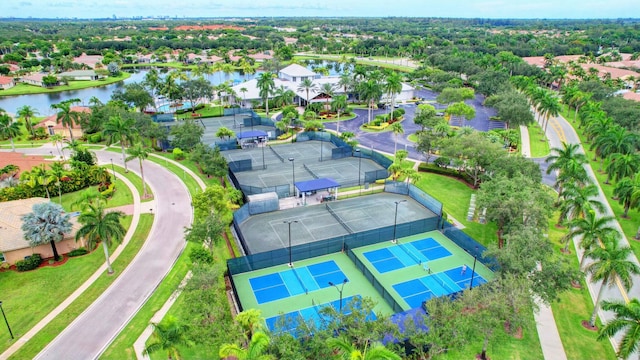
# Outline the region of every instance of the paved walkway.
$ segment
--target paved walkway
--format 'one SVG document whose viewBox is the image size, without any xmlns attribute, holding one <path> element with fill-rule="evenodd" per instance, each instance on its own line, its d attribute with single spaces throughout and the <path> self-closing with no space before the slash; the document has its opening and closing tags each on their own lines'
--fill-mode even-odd
<svg viewBox="0 0 640 360">
<path fill-rule="evenodd" d="M 550 360 L 566 360 L 567 358 L 556 324 L 555 319 L 551 307 L 546 305 L 537 299 L 536 302 L 539 308 L 537 312 L 534 312 L 534 318 L 536 322 L 537 331 L 543 353 L 545 359 Z M 530 158 L 531 156 L 529 132 L 527 126 L 520 126 L 521 140 L 521 149 L 522 155 L 526 158 Z"/>
<path fill-rule="evenodd" d="M 103 264 L 75 291 L 70 295 L 59 305 L 28 331 L 21 337 L 16 340 L 13 345 L 0 355 L 0 360 L 8 359 L 13 354 L 17 351 L 47 325 L 53 320 L 63 311 L 68 307 L 79 297 L 101 276 L 105 273 L 106 268 L 106 264 Z M 141 209 L 140 195 L 136 188 L 127 178 L 121 177 L 121 179 L 132 192 L 134 204 L 125 206 L 128 210 L 128 214 L 133 215 L 131 224 L 125 236 L 121 245 L 120 244 L 109 258 L 113 264 L 129 243 L 138 225 L 140 217 Z M 122 207 L 111 208 L 108 210 L 118 209 Z"/>
</svg>

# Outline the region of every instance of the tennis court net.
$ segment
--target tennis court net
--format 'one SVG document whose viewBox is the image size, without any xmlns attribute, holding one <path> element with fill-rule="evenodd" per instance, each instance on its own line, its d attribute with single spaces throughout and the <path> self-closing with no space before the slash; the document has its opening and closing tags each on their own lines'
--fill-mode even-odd
<svg viewBox="0 0 640 360">
<path fill-rule="evenodd" d="M 306 164 L 303 164 L 303 166 L 312 176 L 313 177 L 316 179 L 320 178 L 318 177 L 320 176 L 318 176 L 309 168 L 308 168 Z"/>
<path fill-rule="evenodd" d="M 297 279 L 302 287 L 305 291 L 305 294 L 308 294 L 308 290 L 304 284 L 304 283 L 298 273 L 294 266 L 292 269 Z"/>
<path fill-rule="evenodd" d="M 451 294 L 460 291 L 457 289 L 455 289 L 451 287 L 448 283 L 447 279 L 444 278 L 442 274 L 437 273 L 435 274 L 434 274 L 436 279 L 439 281 L 443 288 L 449 292 L 449 294 Z"/>
<path fill-rule="evenodd" d="M 398 246 L 414 260 L 417 264 L 421 264 L 422 262 L 426 261 L 426 259 L 422 259 L 415 254 L 414 255 L 410 249 L 409 249 L 404 245 L 398 242 Z"/>
<path fill-rule="evenodd" d="M 278 153 L 269 145 L 267 145 L 272 152 L 284 163 L 284 158 Z"/>
<path fill-rule="evenodd" d="M 329 212 L 344 228 L 349 234 L 353 234 L 354 232 L 345 222 L 344 223 L 340 217 L 338 217 L 338 216 L 328 204 L 329 203 L 325 203 L 326 208 Z"/>
</svg>

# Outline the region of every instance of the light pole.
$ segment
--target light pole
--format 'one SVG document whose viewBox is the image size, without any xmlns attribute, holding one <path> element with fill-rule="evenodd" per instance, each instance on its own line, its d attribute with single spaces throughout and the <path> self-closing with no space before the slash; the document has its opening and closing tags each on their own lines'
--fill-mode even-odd
<svg viewBox="0 0 640 360">
<path fill-rule="evenodd" d="M 324 133 L 320 132 L 321 148 L 321 157 L 320 162 L 324 161 L 323 160 L 323 134 Z"/>
<path fill-rule="evenodd" d="M 296 196 L 295 189 L 295 159 L 292 157 L 288 158 L 288 159 L 292 164 L 292 176 L 293 180 L 292 184 L 293 194 L 294 198 Z"/>
<path fill-rule="evenodd" d="M 338 290 L 340 298 L 339 303 L 339 310 L 341 315 L 342 313 L 343 301 L 343 293 L 344 285 L 349 281 L 346 279 L 344 279 L 342 283 L 341 287 L 339 287 L 333 283 L 332 282 L 328 282 L 329 285 L 334 287 Z"/>
<path fill-rule="evenodd" d="M 358 173 L 358 186 L 361 186 L 361 162 L 362 154 L 360 149 L 355 149 L 355 152 L 358 153 L 359 160 Z"/>
<path fill-rule="evenodd" d="M 407 201 L 406 198 L 405 200 L 395 201 L 395 210 L 394 223 L 393 234 L 393 238 L 392 242 L 395 243 L 397 243 L 396 234 L 397 221 L 398 207 L 399 204 Z"/>
<path fill-rule="evenodd" d="M 1 312 L 7 327 L 10 334 L 11 339 L 13 340 L 14 338 L 14 336 L 11 329 L 7 319 L 4 311 L 2 307 L 2 301 L 0 301 L 0 310 Z"/>
<path fill-rule="evenodd" d="M 476 248 L 476 253 L 472 256 L 474 256 L 474 261 L 472 269 L 472 274 L 470 284 L 470 289 L 474 288 L 473 287 L 473 282 L 475 273 L 475 269 L 477 260 L 478 247 L 476 245 L 475 250 Z"/>
<path fill-rule="evenodd" d="M 292 261 L 291 241 L 291 224 L 294 223 L 298 223 L 298 220 L 287 220 L 289 221 L 284 221 L 284 223 L 288 224 L 288 233 L 289 261 L 288 266 L 291 267 L 293 266 Z"/>
<path fill-rule="evenodd" d="M 117 178 L 114 166 L 113 160 L 112 158 L 110 159 L 112 167 L 112 171 L 114 175 L 114 182 L 117 181 Z"/>
<path fill-rule="evenodd" d="M 264 147 L 265 149 L 266 143 L 267 142 L 262 142 L 262 155 L 263 165 L 263 169 L 266 169 L 265 158 Z"/>
</svg>

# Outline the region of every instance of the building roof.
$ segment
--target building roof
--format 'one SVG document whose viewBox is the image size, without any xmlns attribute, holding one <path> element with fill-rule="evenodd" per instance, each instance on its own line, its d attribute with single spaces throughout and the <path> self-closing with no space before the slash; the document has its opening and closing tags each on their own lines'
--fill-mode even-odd
<svg viewBox="0 0 640 360">
<path fill-rule="evenodd" d="M 48 202 L 49 200 L 37 197 L 26 199 L 3 202 L 0 202 L 0 252 L 4 252 L 22 249 L 30 247 L 29 243 L 24 238 L 23 231 L 21 230 L 22 222 L 21 217 L 32 212 L 33 205 Z M 74 233 L 79 229 L 79 225 L 75 219 L 70 219 L 73 226 L 72 233 Z"/>
<path fill-rule="evenodd" d="M 298 190 L 302 192 L 306 192 L 326 189 L 338 187 L 341 185 L 332 178 L 319 178 L 311 180 L 295 182 L 295 186 Z"/>
<path fill-rule="evenodd" d="M 292 64 L 279 71 L 281 74 L 285 74 L 290 76 L 293 77 L 300 77 L 317 76 L 317 74 L 303 66 L 296 64 Z"/>
<path fill-rule="evenodd" d="M 640 93 L 630 91 L 623 93 L 623 98 L 628 99 L 626 100 L 631 100 L 635 101 L 640 102 Z"/>
<path fill-rule="evenodd" d="M 72 70 L 74 71 L 63 72 L 56 75 L 59 77 L 67 76 L 72 77 L 93 76 L 96 76 L 96 72 L 93 70 Z"/>
<path fill-rule="evenodd" d="M 50 126 L 54 129 L 67 129 L 67 127 L 62 125 L 62 124 L 57 122 L 57 114 L 54 114 L 48 117 L 47 117 L 40 122 L 34 126 L 35 128 L 42 127 L 46 128 Z M 91 113 L 91 108 L 82 106 L 73 106 L 70 110 L 75 112 L 86 113 Z M 71 128 L 77 128 L 77 124 L 73 124 Z"/>
<path fill-rule="evenodd" d="M 0 76 L 0 85 L 4 85 L 9 84 L 15 81 L 14 80 L 12 77 Z"/>
<path fill-rule="evenodd" d="M 239 139 L 250 138 L 262 137 L 266 137 L 268 135 L 266 132 L 258 130 L 253 130 L 251 131 L 247 131 L 238 133 L 236 137 Z"/>
<path fill-rule="evenodd" d="M 94 69 L 97 64 L 102 62 L 104 56 L 100 55 L 88 55 L 84 53 L 81 56 L 74 58 L 73 62 L 75 63 L 84 64 Z"/>
<path fill-rule="evenodd" d="M 33 74 L 22 76 L 22 80 L 29 80 L 37 82 L 42 82 L 44 77 L 48 75 L 49 74 L 40 73 L 36 73 L 34 74 Z"/>
</svg>

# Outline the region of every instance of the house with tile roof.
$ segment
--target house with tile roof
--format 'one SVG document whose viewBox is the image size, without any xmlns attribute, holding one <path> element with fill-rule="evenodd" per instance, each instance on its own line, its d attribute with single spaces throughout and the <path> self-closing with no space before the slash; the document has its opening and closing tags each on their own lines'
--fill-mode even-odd
<svg viewBox="0 0 640 360">
<path fill-rule="evenodd" d="M 11 88 L 15 86 L 15 81 L 13 77 L 1 76 L 0 77 L 0 90 L 6 90 Z"/>
<path fill-rule="evenodd" d="M 33 127 L 36 128 L 43 127 L 49 135 L 59 134 L 66 138 L 69 134 L 69 128 L 63 125 L 57 121 L 57 113 L 42 120 L 42 121 Z M 74 124 L 71 128 L 71 132 L 73 135 L 74 139 L 82 137 L 83 133 L 82 129 L 79 124 Z M 70 111 L 86 114 L 90 114 L 92 110 L 88 107 L 80 106 L 73 106 Z"/>
<path fill-rule="evenodd" d="M 34 247 L 30 246 L 28 241 L 24 239 L 22 228 L 22 217 L 27 214 L 32 212 L 33 205 L 49 202 L 48 199 L 36 197 L 27 199 L 17 200 L 4 202 L 0 202 L 0 263 L 6 263 L 10 265 L 14 265 L 16 261 L 21 260 L 36 253 L 41 255 L 43 259 L 53 257 L 53 251 L 50 244 L 45 244 Z M 75 234 L 81 226 L 77 221 L 77 218 L 71 217 L 72 229 L 71 233 L 65 235 L 63 240 L 56 243 L 56 247 L 59 254 L 65 254 L 77 248 L 86 245 L 82 241 L 78 243 L 75 240 Z"/>
<path fill-rule="evenodd" d="M 104 77 L 99 75 L 93 70 L 75 70 L 71 71 L 63 72 L 56 75 L 59 80 L 65 77 L 75 81 L 88 81 L 97 80 Z"/>
</svg>

